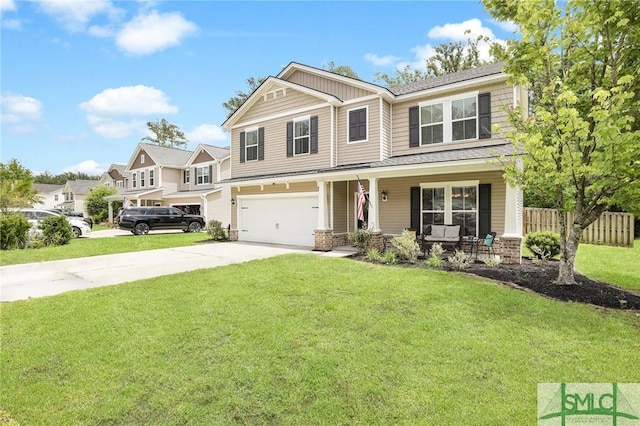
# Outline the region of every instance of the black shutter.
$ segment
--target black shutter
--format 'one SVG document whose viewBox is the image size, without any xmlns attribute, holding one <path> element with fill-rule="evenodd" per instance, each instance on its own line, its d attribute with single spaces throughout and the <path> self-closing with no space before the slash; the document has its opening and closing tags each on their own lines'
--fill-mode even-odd
<svg viewBox="0 0 640 426">
<path fill-rule="evenodd" d="M 419 120 L 419 107 L 413 107 L 409 109 L 409 147 L 418 147 L 420 144 L 420 136 L 419 129 L 420 131 Z"/>
<path fill-rule="evenodd" d="M 367 119 L 367 109 L 360 109 L 358 110 L 350 111 L 348 119 L 349 119 L 349 134 L 348 141 L 358 141 L 366 139 Z"/>
<path fill-rule="evenodd" d="M 258 129 L 258 160 L 264 160 L 264 128 L 262 127 Z"/>
<path fill-rule="evenodd" d="M 318 116 L 311 116 L 310 119 L 310 154 L 318 153 Z"/>
<path fill-rule="evenodd" d="M 293 156 L 293 121 L 291 121 L 286 123 L 286 145 L 287 143 L 286 149 L 287 157 L 289 157 Z"/>
<path fill-rule="evenodd" d="M 244 163 L 245 161 L 245 132 L 241 132 L 240 135 L 240 163 Z"/>
<path fill-rule="evenodd" d="M 491 93 L 483 93 L 478 95 L 478 109 L 479 131 L 479 139 L 484 139 L 491 138 Z"/>
<path fill-rule="evenodd" d="M 492 231 L 491 228 L 491 184 L 479 184 L 479 204 L 478 208 L 479 216 L 479 224 L 478 229 L 479 233 L 478 237 L 482 238 Z"/>
<path fill-rule="evenodd" d="M 416 230 L 417 234 L 420 235 L 422 234 L 422 229 L 421 231 L 420 226 L 421 202 L 420 204 L 421 191 L 420 187 L 410 187 L 410 207 L 411 221 L 410 228 Z"/>
</svg>

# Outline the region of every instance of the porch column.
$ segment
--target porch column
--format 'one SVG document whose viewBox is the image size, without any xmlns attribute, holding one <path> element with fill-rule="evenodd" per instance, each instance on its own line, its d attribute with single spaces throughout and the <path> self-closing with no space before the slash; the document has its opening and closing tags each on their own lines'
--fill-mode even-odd
<svg viewBox="0 0 640 426">
<path fill-rule="evenodd" d="M 111 223 L 113 222 L 113 208 L 112 201 L 108 201 L 108 222 Z"/>
<path fill-rule="evenodd" d="M 379 216 L 379 208 L 378 185 L 378 178 L 369 178 L 369 204 L 368 219 L 369 221 L 368 228 L 373 231 L 380 231 Z"/>
<path fill-rule="evenodd" d="M 505 214 L 504 233 L 500 239 L 499 244 L 499 254 L 504 264 L 517 264 L 521 263 L 521 247 L 523 235 L 523 195 L 521 189 L 512 187 L 507 182 L 506 186 L 505 203 Z"/>
<path fill-rule="evenodd" d="M 328 217 L 327 195 L 326 186 L 326 182 L 322 181 L 317 181 L 318 189 L 318 220 L 317 229 L 323 230 L 327 229 Z"/>
</svg>

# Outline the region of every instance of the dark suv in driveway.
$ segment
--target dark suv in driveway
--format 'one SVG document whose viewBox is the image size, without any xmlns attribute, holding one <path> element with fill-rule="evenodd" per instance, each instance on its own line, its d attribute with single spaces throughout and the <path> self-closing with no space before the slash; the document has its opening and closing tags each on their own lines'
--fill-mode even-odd
<svg viewBox="0 0 640 426">
<path fill-rule="evenodd" d="M 136 235 L 146 234 L 151 230 L 176 229 L 181 229 L 185 232 L 199 232 L 205 227 L 205 220 L 202 216 L 186 214 L 182 210 L 172 207 L 132 207 L 121 211 L 117 218 L 116 222 L 119 228 L 129 230 Z"/>
</svg>

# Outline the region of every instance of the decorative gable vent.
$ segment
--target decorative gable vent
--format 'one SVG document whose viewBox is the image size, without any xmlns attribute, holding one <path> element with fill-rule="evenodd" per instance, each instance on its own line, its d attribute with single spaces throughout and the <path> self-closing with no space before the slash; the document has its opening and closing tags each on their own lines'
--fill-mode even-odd
<svg viewBox="0 0 640 426">
<path fill-rule="evenodd" d="M 286 88 L 277 88 L 275 89 L 265 93 L 263 96 L 263 101 L 267 101 L 269 97 L 269 95 L 272 95 L 274 100 L 278 95 L 278 92 L 282 92 L 282 97 L 286 96 Z"/>
</svg>

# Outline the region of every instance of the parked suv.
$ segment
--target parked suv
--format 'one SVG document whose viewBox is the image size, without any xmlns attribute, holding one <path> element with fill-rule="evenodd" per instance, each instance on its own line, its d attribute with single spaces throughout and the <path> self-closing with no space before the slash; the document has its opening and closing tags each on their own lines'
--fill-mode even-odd
<svg viewBox="0 0 640 426">
<path fill-rule="evenodd" d="M 50 210 L 27 208 L 21 208 L 16 210 L 26 217 L 32 226 L 33 229 L 36 230 L 40 221 L 46 217 L 55 216 L 64 216 L 63 214 Z M 91 233 L 91 229 L 87 223 L 80 218 L 75 217 L 65 216 L 72 228 L 73 233 L 75 237 L 85 236 Z"/>
<path fill-rule="evenodd" d="M 205 227 L 205 220 L 203 216 L 186 214 L 182 210 L 172 207 L 132 207 L 121 211 L 117 218 L 116 222 L 119 228 L 131 230 L 132 233 L 136 235 L 146 234 L 152 230 L 175 229 L 181 229 L 185 232 L 199 232 Z"/>
</svg>

